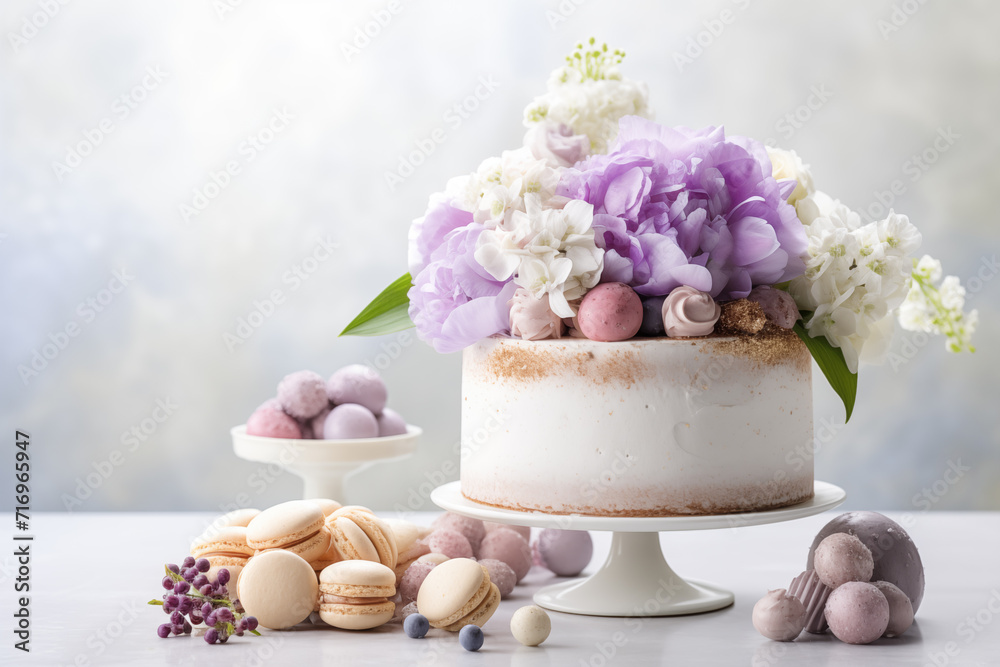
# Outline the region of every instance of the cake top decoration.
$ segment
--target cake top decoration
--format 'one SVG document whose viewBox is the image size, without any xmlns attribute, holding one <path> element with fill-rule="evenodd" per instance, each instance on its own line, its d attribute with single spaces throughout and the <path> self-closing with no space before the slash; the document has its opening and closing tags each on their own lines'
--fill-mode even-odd
<svg viewBox="0 0 1000 667">
<path fill-rule="evenodd" d="M 522 117 L 527 130 L 522 146 L 483 161 L 475 172 L 451 179 L 443 191 L 432 195 L 425 214 L 413 222 L 409 235 L 409 272 L 390 285 L 343 330 L 342 335 L 377 335 L 415 326 L 419 336 L 440 352 L 455 352 L 491 335 L 538 339 L 585 335 L 577 317 L 583 297 L 598 285 L 612 283 L 635 292 L 643 303 L 643 331 L 665 331 L 667 336 L 712 335 L 718 315 L 706 327 L 664 327 L 646 320 L 674 316 L 679 298 L 663 300 L 679 289 L 687 302 L 722 305 L 744 299 L 760 303 L 765 325 L 734 328 L 728 315 L 718 333 L 747 336 L 792 329 L 804 342 L 843 402 L 849 420 L 855 400 L 859 364 L 884 360 L 897 320 L 904 329 L 944 335 L 950 352 L 975 351 L 970 339 L 977 325 L 977 312 L 964 312 L 964 289 L 955 276 L 942 277 L 941 263 L 927 255 L 917 257 L 922 235 L 906 216 L 891 211 L 884 219 L 866 223 L 845 204 L 816 188 L 810 169 L 794 151 L 770 147 L 748 137 L 727 135 L 723 127 L 671 127 L 654 122 L 646 84 L 624 78 L 618 68 L 625 54 L 589 39 L 550 75 L 547 92 L 528 104 Z"/>
</svg>

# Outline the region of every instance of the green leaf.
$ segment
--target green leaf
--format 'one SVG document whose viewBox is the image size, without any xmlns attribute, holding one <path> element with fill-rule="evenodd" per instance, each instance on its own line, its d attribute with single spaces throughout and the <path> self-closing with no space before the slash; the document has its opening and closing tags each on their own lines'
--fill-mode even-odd
<svg viewBox="0 0 1000 667">
<path fill-rule="evenodd" d="M 386 334 L 404 330 L 414 326 L 408 315 L 408 307 L 409 303 L 407 294 L 412 284 L 411 274 L 406 273 L 386 288 L 342 331 L 340 335 L 372 336 Z"/>
<path fill-rule="evenodd" d="M 148 605 L 159 605 L 163 606 L 164 602 L 163 600 L 155 600 L 155 599 L 147 602 Z"/>
<path fill-rule="evenodd" d="M 261 634 L 259 631 L 255 630 L 250 630 L 249 632 L 254 635 L 259 637 Z"/>
<path fill-rule="evenodd" d="M 857 394 L 857 374 L 849 371 L 842 352 L 839 348 L 833 347 L 824 336 L 812 338 L 803 325 L 802 320 L 798 320 L 794 326 L 794 330 L 805 344 L 832 387 L 843 401 L 846 412 L 845 424 L 849 420 L 852 414 Z"/>
</svg>

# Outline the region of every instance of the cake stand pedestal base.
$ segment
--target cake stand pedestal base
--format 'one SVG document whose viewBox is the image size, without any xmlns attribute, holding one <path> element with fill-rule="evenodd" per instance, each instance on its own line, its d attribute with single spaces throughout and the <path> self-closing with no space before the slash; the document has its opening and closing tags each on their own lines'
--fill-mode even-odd
<svg viewBox="0 0 1000 667">
<path fill-rule="evenodd" d="M 696 580 L 685 580 L 674 572 L 667 563 L 661 550 L 658 533 L 628 533 L 614 532 L 612 538 L 611 550 L 603 566 L 594 574 L 583 579 L 576 579 L 543 588 L 534 595 L 534 603 L 551 610 L 578 614 L 621 617 L 630 616 L 666 616 L 691 614 L 718 610 L 734 603 L 734 594 L 717 586 Z"/>
<path fill-rule="evenodd" d="M 714 611 L 734 604 L 733 593 L 712 584 L 683 578 L 674 572 L 666 562 L 659 541 L 659 532 L 748 527 L 792 520 L 814 515 L 838 506 L 845 500 L 846 494 L 841 487 L 815 480 L 813 497 L 802 503 L 772 510 L 722 515 L 665 517 L 601 517 L 578 515 L 557 515 L 534 511 L 508 510 L 474 502 L 462 495 L 459 481 L 439 486 L 431 493 L 431 500 L 443 509 L 463 515 L 493 522 L 547 528 L 606 531 L 613 532 L 611 550 L 605 562 L 597 572 L 583 579 L 577 578 L 539 590 L 533 598 L 537 604 L 550 610 L 587 615 L 625 617 L 673 616 Z"/>
</svg>

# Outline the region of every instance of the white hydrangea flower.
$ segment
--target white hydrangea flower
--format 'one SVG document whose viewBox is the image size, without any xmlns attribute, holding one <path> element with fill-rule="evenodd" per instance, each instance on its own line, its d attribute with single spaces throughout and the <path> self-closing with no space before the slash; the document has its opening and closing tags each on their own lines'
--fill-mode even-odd
<svg viewBox="0 0 1000 667">
<path fill-rule="evenodd" d="M 777 180 L 793 179 L 797 181 L 797 185 L 787 199 L 788 203 L 794 205 L 803 198 L 815 192 L 812 176 L 808 166 L 801 159 L 794 150 L 788 150 L 766 146 L 767 153 L 772 163 L 772 176 Z"/>
<path fill-rule="evenodd" d="M 920 243 L 920 234 L 907 218 L 891 211 L 886 219 L 862 225 L 859 216 L 841 203 L 818 190 L 797 201 L 796 209 L 805 225 L 809 243 L 805 274 L 790 282 L 789 289 L 800 310 L 813 312 L 805 326 L 812 337 L 823 335 L 832 345 L 841 349 L 850 371 L 857 372 L 859 361 L 878 363 L 884 356 L 894 325 L 890 315 L 902 304 L 910 289 L 911 254 Z"/>
<path fill-rule="evenodd" d="M 956 276 L 947 276 L 936 286 L 942 275 L 941 262 L 925 254 L 919 261 L 915 261 L 912 276 L 913 281 L 905 300 L 899 309 L 899 322 L 904 329 L 946 335 L 946 349 L 957 353 L 964 350 L 975 351 L 971 338 L 978 324 L 978 311 L 964 312 L 965 290 Z"/>
<path fill-rule="evenodd" d="M 513 277 L 514 282 L 537 298 L 547 294 L 552 311 L 561 317 L 571 317 L 575 314 L 569 302 L 580 297 L 598 283 L 603 269 L 603 250 L 597 247 L 592 227 L 593 209 L 591 204 L 578 200 L 571 201 L 562 208 L 545 208 L 538 193 L 525 194 L 525 211 L 513 211 L 507 229 L 499 226 L 483 231 L 478 240 L 475 258 L 496 280 L 506 280 Z"/>
<path fill-rule="evenodd" d="M 548 84 L 548 92 L 532 101 L 524 110 L 524 123 L 528 128 L 545 121 L 564 124 L 572 129 L 574 134 L 588 136 L 592 153 L 605 153 L 618 134 L 618 119 L 629 114 L 652 118 L 648 89 L 645 83 L 624 79 L 617 68 L 624 54 L 618 51 L 608 52 L 606 45 L 597 48 L 592 39 L 588 47 L 578 43 L 576 52 L 567 58 L 568 64 L 552 72 Z"/>
</svg>

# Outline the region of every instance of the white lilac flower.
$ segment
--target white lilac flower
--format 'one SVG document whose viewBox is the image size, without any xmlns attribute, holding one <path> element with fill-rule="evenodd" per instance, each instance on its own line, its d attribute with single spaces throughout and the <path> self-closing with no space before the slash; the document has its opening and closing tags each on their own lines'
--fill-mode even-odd
<svg viewBox="0 0 1000 667">
<path fill-rule="evenodd" d="M 514 282 L 537 298 L 547 294 L 552 311 L 561 317 L 571 317 L 575 314 L 568 302 L 582 297 L 586 290 L 598 284 L 603 266 L 603 250 L 597 247 L 592 227 L 593 206 L 580 200 L 571 201 L 562 208 L 544 208 L 538 194 L 527 194 L 525 198 L 525 211 L 515 211 L 511 216 L 508 228 L 497 227 L 483 231 L 478 238 L 475 260 L 498 281 L 513 278 Z"/>
<path fill-rule="evenodd" d="M 942 278 L 941 262 L 925 254 L 919 261 L 915 261 L 912 273 L 912 285 L 899 311 L 899 322 L 904 329 L 946 335 L 946 348 L 952 352 L 975 351 L 970 340 L 978 323 L 978 312 L 974 310 L 964 313 L 965 290 L 956 276 L 946 276 L 938 286 L 934 285 Z"/>
<path fill-rule="evenodd" d="M 793 179 L 798 183 L 786 201 L 793 206 L 803 198 L 814 193 L 815 189 L 809 168 L 797 154 L 794 150 L 788 150 L 767 146 L 766 149 L 772 164 L 772 176 L 777 180 Z"/>
<path fill-rule="evenodd" d="M 814 192 L 797 201 L 796 209 L 805 226 L 809 240 L 805 274 L 789 283 L 789 290 L 801 311 L 813 313 L 806 322 L 806 328 L 813 337 L 824 335 L 832 345 L 841 349 L 850 371 L 856 372 L 860 361 L 878 363 L 884 356 L 894 325 L 891 315 L 903 302 L 910 290 L 911 255 L 920 244 L 920 234 L 906 217 L 892 212 L 883 220 L 862 225 L 859 216 L 838 201 L 821 192 Z"/>
<path fill-rule="evenodd" d="M 574 135 L 587 135 L 592 153 L 604 153 L 617 135 L 619 118 L 628 115 L 652 117 L 647 84 L 622 78 L 617 66 L 625 54 L 619 51 L 609 52 L 606 45 L 596 47 L 592 38 L 587 46 L 578 43 L 576 52 L 567 58 L 567 65 L 554 71 L 550 76 L 547 93 L 535 99 L 524 111 L 524 123 L 529 128 L 544 122 L 563 124 L 571 128 Z"/>
</svg>

